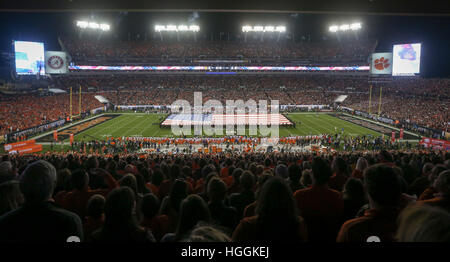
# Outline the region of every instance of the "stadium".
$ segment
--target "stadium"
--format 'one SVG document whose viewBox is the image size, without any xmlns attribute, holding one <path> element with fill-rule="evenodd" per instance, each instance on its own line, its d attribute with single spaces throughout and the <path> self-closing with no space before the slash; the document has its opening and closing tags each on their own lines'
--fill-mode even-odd
<svg viewBox="0 0 450 262">
<path fill-rule="evenodd" d="M 12 4 L 1 16 L 13 26 L 2 34 L 0 82 L 0 242 L 220 242 L 255 243 L 259 241 L 327 243 L 402 242 L 448 242 L 450 229 L 450 80 L 449 67 L 442 62 L 449 43 L 438 41 L 440 32 L 434 28 L 438 20 L 441 27 L 449 29 L 448 15 L 410 13 L 351 15 L 346 13 L 257 11 L 159 10 L 65 10 L 18 12 Z M 189 257 L 178 248 L 174 258 Z M 25 222 L 32 217 L 35 226 Z"/>
</svg>

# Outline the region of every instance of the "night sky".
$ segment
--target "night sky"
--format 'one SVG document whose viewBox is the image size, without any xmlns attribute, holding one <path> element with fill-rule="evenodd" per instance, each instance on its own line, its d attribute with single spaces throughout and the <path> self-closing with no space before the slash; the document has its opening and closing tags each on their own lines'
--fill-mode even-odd
<svg viewBox="0 0 450 262">
<path fill-rule="evenodd" d="M 293 34 L 296 39 L 303 37 L 316 41 L 326 38 L 336 38 L 336 36 L 328 32 L 328 27 L 332 24 L 350 23 L 356 21 L 361 22 L 363 27 L 357 37 L 361 39 L 368 38 L 380 40 L 376 51 L 383 52 L 392 52 L 392 44 L 419 42 L 423 43 L 422 52 L 422 76 L 427 77 L 450 77 L 450 17 L 430 16 L 396 16 L 374 15 L 342 15 L 320 14 L 272 14 L 250 13 L 213 13 L 197 12 L 160 13 L 102 12 L 30 12 L 0 12 L 0 52 L 12 52 L 12 40 L 36 41 L 45 43 L 46 50 L 59 50 L 57 35 L 78 36 L 79 32 L 75 25 L 75 20 L 91 20 L 111 24 L 111 31 L 102 36 L 105 40 L 109 38 L 126 40 L 129 38 L 136 39 L 138 34 L 142 40 L 146 35 L 150 38 L 155 24 L 200 24 L 201 33 L 208 38 L 218 39 L 221 31 L 225 40 L 229 32 L 231 40 L 240 33 L 242 25 L 247 24 L 254 25 L 258 24 L 267 25 L 286 25 L 288 34 Z M 347 41 L 351 41 L 355 36 L 347 36 Z"/>
</svg>

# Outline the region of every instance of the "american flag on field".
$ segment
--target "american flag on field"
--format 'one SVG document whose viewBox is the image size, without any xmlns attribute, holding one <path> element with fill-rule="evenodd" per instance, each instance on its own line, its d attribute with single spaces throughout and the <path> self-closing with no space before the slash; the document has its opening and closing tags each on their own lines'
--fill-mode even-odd
<svg viewBox="0 0 450 262">
<path fill-rule="evenodd" d="M 292 124 L 284 115 L 278 114 L 220 114 L 214 114 L 212 118 L 213 124 L 218 125 L 222 124 L 223 125 L 231 124 L 238 125 L 288 125 Z"/>
<path fill-rule="evenodd" d="M 284 115 L 280 114 L 205 114 L 201 115 L 187 114 L 172 114 L 163 121 L 162 125 L 168 126 L 173 125 L 225 125 L 283 125 L 292 125 L 291 121 L 288 120 Z"/>
<path fill-rule="evenodd" d="M 212 120 L 212 115 L 210 114 L 171 114 L 160 124 L 164 126 L 179 125 L 200 125 L 211 124 Z"/>
</svg>

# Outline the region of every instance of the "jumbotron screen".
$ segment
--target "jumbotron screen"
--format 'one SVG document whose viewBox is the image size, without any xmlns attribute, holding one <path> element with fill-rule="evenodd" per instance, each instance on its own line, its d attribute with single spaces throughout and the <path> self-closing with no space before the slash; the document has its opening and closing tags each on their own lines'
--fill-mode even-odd
<svg viewBox="0 0 450 262">
<path fill-rule="evenodd" d="M 44 47 L 44 43 L 38 42 L 18 41 L 14 41 L 15 57 L 15 61 L 16 73 L 19 75 L 37 75 L 39 71 L 41 74 L 45 74 Z"/>
<path fill-rule="evenodd" d="M 420 73 L 421 44 L 417 43 L 415 44 L 402 44 L 393 46 L 393 67 L 392 76 L 413 76 Z"/>
</svg>

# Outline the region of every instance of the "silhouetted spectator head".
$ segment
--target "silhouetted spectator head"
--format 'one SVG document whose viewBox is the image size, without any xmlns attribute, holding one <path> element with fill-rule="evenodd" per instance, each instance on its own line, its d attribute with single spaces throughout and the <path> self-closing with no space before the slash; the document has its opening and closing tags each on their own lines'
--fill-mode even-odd
<svg viewBox="0 0 450 262">
<path fill-rule="evenodd" d="M 378 155 L 378 159 L 380 163 L 386 163 L 390 162 L 390 163 L 394 162 L 393 159 L 393 158 L 392 154 L 385 150 L 382 150 Z"/>
<path fill-rule="evenodd" d="M 261 220 L 268 221 L 272 221 L 287 218 L 293 218 L 297 219 L 297 212 L 292 193 L 289 187 L 284 180 L 278 177 L 272 177 L 267 180 L 264 184 L 260 193 L 258 197 L 258 203 L 256 208 L 256 212 Z"/>
<path fill-rule="evenodd" d="M 150 193 L 145 195 L 144 196 L 142 200 L 141 207 L 142 214 L 143 214 L 145 218 L 150 219 L 154 217 L 158 214 L 160 206 L 160 204 L 158 198 L 153 194 Z"/>
<path fill-rule="evenodd" d="M 398 219 L 398 229 L 396 235 L 397 242 L 450 242 L 450 214 L 445 210 L 440 208 L 422 204 L 418 205 L 411 205 L 403 210 Z"/>
<path fill-rule="evenodd" d="M 432 184 L 436 180 L 440 173 L 448 169 L 445 167 L 447 166 L 440 164 L 436 165 L 435 165 L 432 170 L 430 175 L 429 176 L 429 180 Z"/>
<path fill-rule="evenodd" d="M 161 184 L 164 179 L 164 175 L 160 170 L 156 170 L 153 174 L 151 180 L 153 185 L 158 186 Z"/>
<path fill-rule="evenodd" d="M 4 161 L 0 163 L 0 184 L 4 182 L 12 180 L 16 178 L 16 174 L 15 169 L 10 161 Z"/>
<path fill-rule="evenodd" d="M 425 176 L 429 175 L 434 167 L 434 165 L 432 163 L 428 162 L 429 163 L 425 163 L 422 168 L 422 175 L 426 175 Z"/>
<path fill-rule="evenodd" d="M 170 204 L 174 210 L 179 211 L 182 200 L 186 198 L 188 195 L 188 185 L 185 181 L 181 179 L 177 179 L 173 184 L 171 190 L 169 194 Z"/>
<path fill-rule="evenodd" d="M 218 179 L 219 175 L 217 172 L 211 172 L 211 173 L 207 175 L 204 181 L 204 190 L 206 194 L 207 192 L 207 187 L 211 179 L 215 178 L 216 176 Z"/>
<path fill-rule="evenodd" d="M 446 171 L 441 172 L 436 180 L 435 179 L 434 186 L 441 196 L 448 198 L 450 197 L 450 170 L 446 170 Z"/>
<path fill-rule="evenodd" d="M 305 162 L 302 162 L 302 166 L 303 170 L 311 169 L 312 167 L 311 168 L 311 163 L 307 161 L 303 161 Z"/>
<path fill-rule="evenodd" d="M 359 157 L 356 164 L 356 170 L 358 170 L 362 172 L 368 167 L 368 163 L 366 159 L 363 157 Z"/>
<path fill-rule="evenodd" d="M 301 185 L 305 186 L 303 187 L 308 187 L 312 185 L 313 181 L 312 175 L 312 171 L 308 169 L 302 172 L 302 176 L 300 180 Z"/>
<path fill-rule="evenodd" d="M 184 242 L 231 242 L 231 239 L 223 232 L 211 226 L 205 225 L 199 225 L 194 228 L 191 232 L 188 237 L 181 241 Z"/>
<path fill-rule="evenodd" d="M 173 180 L 178 179 L 176 178 L 180 177 L 181 173 L 181 169 L 179 165 L 175 164 L 173 164 L 170 169 L 170 178 Z"/>
<path fill-rule="evenodd" d="M 258 222 L 261 226 L 258 238 L 271 241 L 304 241 L 298 230 L 300 221 L 298 216 L 298 212 L 295 203 L 292 192 L 286 182 L 286 181 L 278 177 L 272 177 L 266 182 L 258 196 L 257 206 L 255 211 L 257 215 Z"/>
<path fill-rule="evenodd" d="M 302 170 L 301 170 L 300 166 L 295 163 L 294 163 L 290 165 L 289 166 L 288 168 L 289 180 L 294 183 L 299 183 L 302 174 Z"/>
<path fill-rule="evenodd" d="M 402 183 L 399 176 L 393 168 L 388 166 L 384 164 L 376 164 L 366 169 L 364 173 L 364 177 L 365 189 L 371 202 L 372 207 L 398 206 L 399 202 L 402 192 Z"/>
<path fill-rule="evenodd" d="M 215 169 L 214 165 L 207 165 L 203 167 L 202 172 L 202 177 L 205 178 L 211 173 L 216 171 L 216 167 Z"/>
<path fill-rule="evenodd" d="M 175 234 L 177 239 L 181 239 L 190 231 L 200 222 L 209 222 L 211 219 L 210 213 L 208 207 L 206 203 L 200 196 L 196 195 L 190 195 L 182 201 L 180 209 L 180 213 L 178 225 Z"/>
<path fill-rule="evenodd" d="M 83 169 L 77 169 L 79 170 L 75 170 L 71 175 L 71 181 L 72 185 L 75 189 L 80 190 L 87 188 L 89 183 L 89 176 L 85 170 Z"/>
<path fill-rule="evenodd" d="M 363 184 L 360 179 L 353 178 L 349 178 L 345 184 L 344 186 L 343 193 L 343 198 L 346 199 L 364 199 L 365 195 L 364 187 Z"/>
<path fill-rule="evenodd" d="M 327 161 L 320 157 L 315 157 L 312 162 L 313 182 L 314 185 L 318 185 L 321 186 L 327 184 L 329 180 L 332 175 L 332 171 Z"/>
<path fill-rule="evenodd" d="M 105 216 L 105 226 L 112 226 L 112 227 L 120 225 L 123 223 L 125 225 L 129 223 L 134 219 L 133 215 L 135 210 L 135 197 L 133 192 L 131 188 L 127 187 L 121 187 L 113 190 L 109 193 L 106 199 L 104 210 Z"/>
<path fill-rule="evenodd" d="M 71 175 L 71 171 L 67 168 L 62 169 L 58 170 L 57 175 L 57 186 L 55 190 L 55 194 L 56 193 L 59 191 L 70 191 L 71 189 L 69 188 Z"/>
<path fill-rule="evenodd" d="M 243 173 L 244 172 L 242 168 L 235 168 L 232 173 L 233 179 L 234 177 L 234 182 L 235 184 L 239 184 L 240 182 L 240 178 Z"/>
<path fill-rule="evenodd" d="M 87 161 L 86 164 L 86 168 L 87 170 L 94 169 L 99 167 L 99 162 L 96 156 L 90 156 Z"/>
<path fill-rule="evenodd" d="M 111 174 L 114 175 L 117 173 L 117 165 L 116 161 L 112 160 L 108 162 L 106 170 Z"/>
<path fill-rule="evenodd" d="M 266 167 L 270 167 L 272 164 L 272 160 L 270 158 L 266 158 L 264 162 L 264 166 Z"/>
<path fill-rule="evenodd" d="M 282 164 L 278 164 L 275 169 L 275 173 L 277 177 L 278 176 L 284 179 L 286 179 L 288 176 L 288 169 L 286 165 Z"/>
<path fill-rule="evenodd" d="M 348 167 L 346 161 L 340 157 L 335 157 L 332 163 L 332 171 L 336 173 L 347 175 L 348 175 Z"/>
<path fill-rule="evenodd" d="M 225 183 L 220 179 L 215 177 L 210 180 L 208 184 L 208 188 L 207 190 L 208 196 L 211 202 L 218 202 L 223 201 L 226 195 L 227 191 L 227 187 Z"/>
<path fill-rule="evenodd" d="M 257 176 L 261 175 L 264 171 L 264 166 L 262 165 L 257 165 L 255 170 L 256 170 L 254 174 L 258 175 Z M 272 169 L 267 169 L 270 170 L 272 171 Z"/>
<path fill-rule="evenodd" d="M 53 191 L 56 186 L 56 170 L 53 165 L 46 161 L 42 160 L 39 160 L 32 163 L 25 169 L 20 177 L 20 189 L 27 203 L 28 202 L 41 202 L 49 200 L 52 197 Z"/>
<path fill-rule="evenodd" d="M 99 194 L 95 194 L 97 195 L 93 195 L 87 202 L 86 215 L 89 217 L 96 219 L 100 219 L 103 218 L 106 199 L 101 195 Z"/>
<path fill-rule="evenodd" d="M 119 181 L 119 183 L 121 187 L 126 186 L 132 189 L 135 195 L 136 193 L 137 195 L 137 184 L 136 177 L 132 174 L 130 173 L 126 175 Z"/>
<path fill-rule="evenodd" d="M 444 161 L 444 165 L 448 168 L 446 169 L 450 169 L 450 160 L 449 156 L 447 156 L 447 160 Z"/>
<path fill-rule="evenodd" d="M 184 166 L 181 171 L 182 171 L 182 173 L 183 177 L 188 178 L 186 177 L 191 177 L 192 175 L 192 168 L 188 166 Z"/>
<path fill-rule="evenodd" d="M 19 186 L 19 182 L 14 180 L 10 180 L 2 183 L 0 183 L 0 216 L 19 207 L 19 206 L 23 204 L 24 200 L 24 198 L 20 190 Z"/>
<path fill-rule="evenodd" d="M 257 164 L 254 162 L 253 162 L 249 164 L 248 169 L 248 170 L 252 172 L 253 174 L 258 175 L 257 170 Z"/>
<path fill-rule="evenodd" d="M 135 174 L 136 172 L 137 171 L 135 166 L 131 164 L 127 164 L 125 167 L 124 171 L 127 173 Z"/>
<path fill-rule="evenodd" d="M 248 191 L 253 190 L 255 183 L 255 179 L 253 174 L 250 171 L 246 171 L 241 175 L 240 179 L 240 183 L 243 189 Z"/>
</svg>

